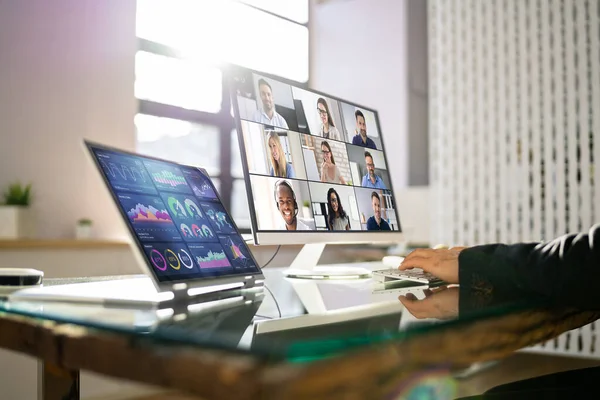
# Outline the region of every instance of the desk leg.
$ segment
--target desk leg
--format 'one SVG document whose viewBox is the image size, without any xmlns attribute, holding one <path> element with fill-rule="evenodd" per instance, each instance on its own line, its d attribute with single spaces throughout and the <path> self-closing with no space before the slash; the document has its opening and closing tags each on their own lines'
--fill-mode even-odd
<svg viewBox="0 0 600 400">
<path fill-rule="evenodd" d="M 79 370 L 69 370 L 52 363 L 41 361 L 38 364 L 38 400 L 80 400 L 80 395 L 79 391 L 80 385 Z"/>
</svg>

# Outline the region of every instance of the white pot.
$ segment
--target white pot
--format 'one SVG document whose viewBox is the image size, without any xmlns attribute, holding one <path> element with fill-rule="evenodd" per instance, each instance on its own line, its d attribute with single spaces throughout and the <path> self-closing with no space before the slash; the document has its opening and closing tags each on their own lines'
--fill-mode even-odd
<svg viewBox="0 0 600 400">
<path fill-rule="evenodd" d="M 310 212 L 310 208 L 305 206 L 302 207 L 303 211 L 303 217 L 305 218 L 309 218 L 311 214 Z"/>
<path fill-rule="evenodd" d="M 92 225 L 78 225 L 80 224 L 76 225 L 76 238 L 82 240 L 91 239 L 92 235 Z"/>
<path fill-rule="evenodd" d="M 18 206 L 8 206 L 4 205 L 0 207 L 0 239 L 11 239 L 30 238 L 33 236 L 34 228 L 33 230 L 31 211 L 28 207 Z"/>
</svg>

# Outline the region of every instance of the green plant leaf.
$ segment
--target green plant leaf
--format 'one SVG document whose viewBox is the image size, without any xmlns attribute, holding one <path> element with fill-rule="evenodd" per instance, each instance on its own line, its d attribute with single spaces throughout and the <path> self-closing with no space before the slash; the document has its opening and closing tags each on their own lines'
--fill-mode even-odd
<svg viewBox="0 0 600 400">
<path fill-rule="evenodd" d="M 4 204 L 14 206 L 29 206 L 31 201 L 31 184 L 25 185 L 25 186 L 19 182 L 10 184 L 6 190 L 3 195 L 4 200 Z"/>
</svg>

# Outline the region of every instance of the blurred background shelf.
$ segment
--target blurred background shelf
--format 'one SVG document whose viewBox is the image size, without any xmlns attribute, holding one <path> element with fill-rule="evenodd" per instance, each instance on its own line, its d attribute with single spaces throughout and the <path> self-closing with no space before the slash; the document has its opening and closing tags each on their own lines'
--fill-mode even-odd
<svg viewBox="0 0 600 400">
<path fill-rule="evenodd" d="M 125 241 L 101 239 L 95 240 L 65 239 L 27 239 L 5 240 L 0 240 L 0 250 L 41 249 L 71 249 L 75 250 L 80 249 L 108 249 L 125 248 L 129 246 L 129 243 Z"/>
</svg>

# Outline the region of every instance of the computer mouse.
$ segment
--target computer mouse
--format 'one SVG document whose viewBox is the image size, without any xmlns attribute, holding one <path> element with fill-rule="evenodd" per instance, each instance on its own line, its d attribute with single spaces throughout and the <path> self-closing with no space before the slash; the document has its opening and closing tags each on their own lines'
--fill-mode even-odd
<svg viewBox="0 0 600 400">
<path fill-rule="evenodd" d="M 391 268 L 398 268 L 404 259 L 404 257 L 398 256 L 385 256 L 382 258 L 382 262 L 386 267 Z"/>
<path fill-rule="evenodd" d="M 39 286 L 42 284 L 44 275 L 43 271 L 27 268 L 0 268 L 0 295 L 5 295 L 20 289 L 25 288 Z"/>
</svg>

